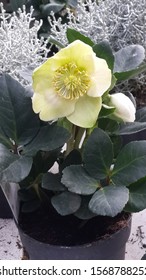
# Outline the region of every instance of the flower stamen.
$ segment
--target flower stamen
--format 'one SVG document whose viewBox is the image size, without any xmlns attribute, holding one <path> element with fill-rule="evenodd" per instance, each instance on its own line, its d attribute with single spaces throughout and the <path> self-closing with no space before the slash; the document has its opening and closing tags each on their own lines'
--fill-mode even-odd
<svg viewBox="0 0 146 280">
<path fill-rule="evenodd" d="M 58 68 L 55 72 L 53 83 L 55 90 L 60 96 L 65 98 L 66 99 L 71 99 L 69 100 L 77 99 L 87 93 L 88 87 L 89 89 L 89 84 L 90 80 L 88 75 L 86 71 L 84 70 L 80 70 L 76 64 L 74 63 L 68 63 Z"/>
</svg>

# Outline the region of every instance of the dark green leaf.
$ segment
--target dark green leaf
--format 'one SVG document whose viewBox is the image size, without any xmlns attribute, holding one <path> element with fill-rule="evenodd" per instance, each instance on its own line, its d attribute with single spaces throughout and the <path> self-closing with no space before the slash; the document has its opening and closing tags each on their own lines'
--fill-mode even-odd
<svg viewBox="0 0 146 280">
<path fill-rule="evenodd" d="M 26 202 L 38 199 L 38 196 L 36 190 L 32 187 L 29 186 L 29 185 L 26 187 L 22 187 L 20 183 L 20 188 L 18 192 L 18 196 L 20 201 L 25 202 Z"/>
<path fill-rule="evenodd" d="M 102 107 L 99 114 L 99 118 L 105 118 L 111 114 L 115 111 L 115 108 L 107 108 L 103 106 Z"/>
<path fill-rule="evenodd" d="M 132 184 L 128 187 L 129 191 L 129 200 L 124 210 L 130 212 L 138 212 L 144 210 L 146 207 L 146 177 L 143 178 Z"/>
<path fill-rule="evenodd" d="M 89 195 L 95 192 L 98 187 L 99 187 L 98 183 L 94 178 L 90 177 L 83 167 L 80 165 L 71 165 L 73 166 L 66 167 L 63 171 L 63 175 L 61 181 L 68 189 L 70 191 L 74 193 L 85 195 Z"/>
<path fill-rule="evenodd" d="M 13 144 L 10 139 L 11 138 L 6 137 L 8 136 L 6 135 L 5 134 L 1 127 L 0 128 L 0 143 L 7 147 L 7 148 L 12 149 L 13 149 Z"/>
<path fill-rule="evenodd" d="M 61 149 L 59 147 L 59 149 L 49 152 L 45 152 L 39 151 L 33 158 L 33 168 L 32 172 L 36 174 L 44 173 L 48 172 L 49 169 L 53 167 L 54 163 L 57 161 L 58 155 L 59 154 Z"/>
<path fill-rule="evenodd" d="M 114 186 L 110 185 L 108 186 L 103 188 L 97 191 L 92 197 L 89 203 L 89 207 L 91 211 L 97 215 L 108 216 L 114 217 L 115 216 L 122 211 L 124 207 L 127 202 L 129 197 L 129 193 L 127 188 L 126 187 Z"/>
<path fill-rule="evenodd" d="M 130 134 L 138 132 L 146 129 L 146 122 L 138 122 L 134 121 L 136 122 L 122 124 L 120 125 L 119 126 L 118 130 L 115 131 L 114 134 L 119 135 L 130 135 Z"/>
<path fill-rule="evenodd" d="M 37 135 L 34 139 L 32 139 L 34 140 L 24 147 L 23 152 L 25 154 L 31 155 L 35 155 L 37 151 L 41 150 L 44 151 L 49 151 L 54 150 L 62 146 L 66 143 L 70 136 L 69 132 L 65 129 L 64 128 L 53 124 L 54 125 L 50 125 L 44 126 L 42 127 Z"/>
<path fill-rule="evenodd" d="M 80 165 L 82 162 L 81 153 L 77 150 L 75 149 L 71 151 L 65 159 L 62 164 L 61 163 L 59 167 L 60 174 L 64 168 L 71 165 Z"/>
<path fill-rule="evenodd" d="M 33 112 L 31 99 L 28 91 L 24 88 L 14 79 L 8 75 L 2 75 L 0 78 L 0 83 L 1 87 L 0 88 L 0 129 L 8 139 L 12 139 L 16 144 L 28 143 L 33 137 L 37 133 L 40 123 L 37 115 Z"/>
<path fill-rule="evenodd" d="M 121 150 L 121 149 L 123 145 L 122 138 L 121 137 L 116 135 L 112 135 L 111 138 L 111 140 L 113 144 L 114 154 L 114 158 L 117 158 L 117 156 Z"/>
<path fill-rule="evenodd" d="M 76 0 L 67 0 L 67 4 L 72 7 L 75 8 L 76 8 L 78 1 Z"/>
<path fill-rule="evenodd" d="M 98 120 L 98 127 L 111 134 L 111 133 L 114 134 L 116 133 L 114 132 L 119 130 L 119 124 L 117 123 L 118 122 L 109 118 L 102 118 Z"/>
<path fill-rule="evenodd" d="M 81 203 L 81 199 L 79 195 L 78 195 L 67 191 L 60 194 L 53 197 L 52 197 L 51 201 L 53 206 L 56 210 L 57 212 L 63 216 L 71 214 L 75 212 L 79 209 Z"/>
<path fill-rule="evenodd" d="M 136 121 L 139 122 L 145 122 L 146 125 L 146 107 L 144 107 L 142 108 L 137 110 L 136 113 Z"/>
<path fill-rule="evenodd" d="M 89 208 L 89 202 L 91 198 L 92 197 L 87 196 L 86 198 L 86 196 L 82 196 L 81 206 L 80 207 L 74 215 L 80 219 L 87 220 L 92 218 L 97 215 L 92 212 L 91 211 Z"/>
<path fill-rule="evenodd" d="M 90 39 L 79 32 L 73 29 L 69 28 L 67 30 L 67 38 L 69 43 L 71 43 L 76 40 L 80 40 L 85 43 L 91 46 L 95 45 L 94 44 Z"/>
<path fill-rule="evenodd" d="M 19 182 L 25 178 L 29 173 L 31 169 L 32 163 L 32 158 L 28 157 L 19 156 L 12 153 L 4 146 L 1 143 L 0 145 L 0 181 L 3 182 Z"/>
<path fill-rule="evenodd" d="M 62 10 L 65 5 L 63 2 L 63 4 L 59 3 L 50 3 L 48 4 L 39 6 L 41 7 L 42 15 L 46 17 L 47 15 L 48 17 L 53 10 L 54 13 L 58 13 L 61 9 Z"/>
<path fill-rule="evenodd" d="M 115 76 L 118 81 L 122 81 L 126 80 L 130 78 L 132 78 L 146 71 L 146 64 L 145 64 L 141 66 L 140 66 L 137 68 L 133 70 L 119 73 L 115 72 L 117 73 L 114 73 Z"/>
<path fill-rule="evenodd" d="M 51 36 L 48 38 L 48 42 L 53 44 L 59 47 L 59 48 L 63 48 L 66 46 L 63 45 L 58 41 Z"/>
<path fill-rule="evenodd" d="M 107 63 L 109 68 L 112 70 L 113 70 L 114 64 L 114 56 L 111 48 L 108 42 L 109 41 L 103 41 L 93 46 L 93 50 L 96 54 L 97 57 L 105 59 Z"/>
<path fill-rule="evenodd" d="M 50 1 L 53 5 L 54 3 L 59 4 L 61 3 L 64 4 L 62 3 L 66 4 L 66 0 L 50 0 L 52 1 L 48 0 L 43 0 L 46 2 L 43 4 L 48 4 Z"/>
<path fill-rule="evenodd" d="M 114 54 L 115 59 L 114 68 L 114 73 L 118 73 L 130 71 L 138 67 L 143 61 L 145 57 L 145 52 L 144 48 L 140 45 L 129 45 L 131 46 L 127 46 L 121 49 Z"/>
<path fill-rule="evenodd" d="M 121 151 L 117 157 L 117 159 L 114 166 L 112 178 L 111 178 L 115 184 L 128 186 L 128 185 L 133 183 L 135 182 L 146 175 L 146 141 L 144 140 L 142 141 L 135 141 L 127 144 Z"/>
<path fill-rule="evenodd" d="M 85 165 L 86 170 L 87 170 L 90 175 L 97 179 L 103 179 L 107 176 L 109 175 L 110 169 L 113 159 L 113 146 L 111 141 L 108 135 L 102 130 L 96 127 L 89 137 L 85 145 L 83 154 L 83 158 Z"/>
<path fill-rule="evenodd" d="M 56 192 L 54 191 L 61 191 L 65 190 L 65 187 L 62 185 L 60 176 L 57 174 L 49 173 L 49 172 L 45 174 L 44 175 L 42 179 L 42 188 Z"/>
</svg>

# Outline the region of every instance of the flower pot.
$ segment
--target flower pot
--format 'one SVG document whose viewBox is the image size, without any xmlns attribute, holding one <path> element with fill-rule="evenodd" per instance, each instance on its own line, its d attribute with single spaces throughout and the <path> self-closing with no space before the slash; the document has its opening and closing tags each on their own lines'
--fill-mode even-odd
<svg viewBox="0 0 146 280">
<path fill-rule="evenodd" d="M 0 187 L 0 218 L 6 218 L 4 219 L 8 218 L 12 218 L 13 217 L 12 212 L 9 205 L 3 192 L 1 188 L 1 185 Z"/>
<path fill-rule="evenodd" d="M 19 227 L 19 232 L 22 243 L 26 252 L 31 260 L 121 260 L 125 259 L 125 246 L 130 234 L 131 226 L 131 215 L 127 220 L 125 226 L 124 226 L 113 234 L 105 236 L 102 239 L 81 245 L 73 246 L 66 246 L 52 245 L 41 242 L 36 240 L 25 233 Z"/>
<path fill-rule="evenodd" d="M 15 222 L 18 228 L 20 237 L 24 248 L 24 250 L 31 260 L 98 260 L 121 260 L 125 258 L 125 246 L 130 234 L 131 226 L 131 215 L 123 212 L 115 217 L 114 218 L 101 216 L 97 216 L 91 219 L 87 222 L 79 219 L 73 215 L 65 216 L 61 216 L 51 207 L 47 205 L 31 213 L 24 213 L 20 212 L 21 206 L 18 196 L 19 185 L 13 183 L 9 184 L 5 183 L 3 187 L 6 197 L 9 199 Z M 51 242 L 48 242 L 48 234 L 52 238 Z M 67 231 L 67 239 L 62 240 Z M 46 233 L 44 234 L 42 240 L 42 233 Z M 60 236 L 60 240 L 56 239 Z"/>
</svg>

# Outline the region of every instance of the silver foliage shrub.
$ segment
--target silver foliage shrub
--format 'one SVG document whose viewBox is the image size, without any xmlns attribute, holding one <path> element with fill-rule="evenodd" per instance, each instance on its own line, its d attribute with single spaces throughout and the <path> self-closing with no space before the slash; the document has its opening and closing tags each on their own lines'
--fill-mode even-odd
<svg viewBox="0 0 146 280">
<path fill-rule="evenodd" d="M 65 45 L 67 44 L 66 35 L 66 31 L 67 27 L 73 28 L 85 35 L 88 36 L 96 43 L 102 40 L 107 39 L 114 50 L 118 50 L 122 47 L 126 46 L 130 44 L 141 44 L 146 50 L 146 0 L 98 0 L 98 4 L 94 1 L 90 0 L 86 0 L 86 2 L 79 0 L 78 4 L 77 9 L 74 13 L 68 10 L 68 24 L 61 24 L 61 17 L 57 21 L 52 13 L 50 20 L 52 36 L 60 42 Z M 133 79 L 130 81 L 120 85 L 119 90 L 128 91 L 128 92 L 132 90 L 134 93 L 134 89 L 141 88 L 146 81 L 145 74 L 141 74 L 138 78 Z"/>
<path fill-rule="evenodd" d="M 13 13 L 12 15 L 6 13 L 3 7 L 3 3 L 0 3 L 0 12 L 1 10 L 0 17 L 0 73 L 7 73 L 11 75 L 19 81 L 24 85 L 30 84 L 25 78 L 20 75 L 21 71 L 28 67 L 33 69 L 39 65 L 46 60 L 48 49 L 46 48 L 46 44 L 43 38 L 39 39 L 38 40 L 37 33 L 42 23 L 35 20 L 32 15 L 33 11 L 33 7 L 30 12 L 31 13 L 26 13 L 25 7 L 24 5 L 23 10 L 19 9 L 17 13 Z"/>
</svg>

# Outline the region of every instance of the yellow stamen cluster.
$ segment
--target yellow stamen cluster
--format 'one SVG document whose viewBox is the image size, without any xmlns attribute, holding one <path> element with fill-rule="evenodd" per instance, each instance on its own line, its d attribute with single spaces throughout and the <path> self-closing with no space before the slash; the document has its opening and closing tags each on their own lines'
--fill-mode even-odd
<svg viewBox="0 0 146 280">
<path fill-rule="evenodd" d="M 87 93 L 88 87 L 89 89 L 89 81 L 90 83 L 89 77 L 85 70 L 80 70 L 76 64 L 74 63 L 68 63 L 58 68 L 55 72 L 53 83 L 55 90 L 60 96 L 65 98 L 66 99 L 71 99 L 69 100 L 77 99 Z"/>
</svg>

